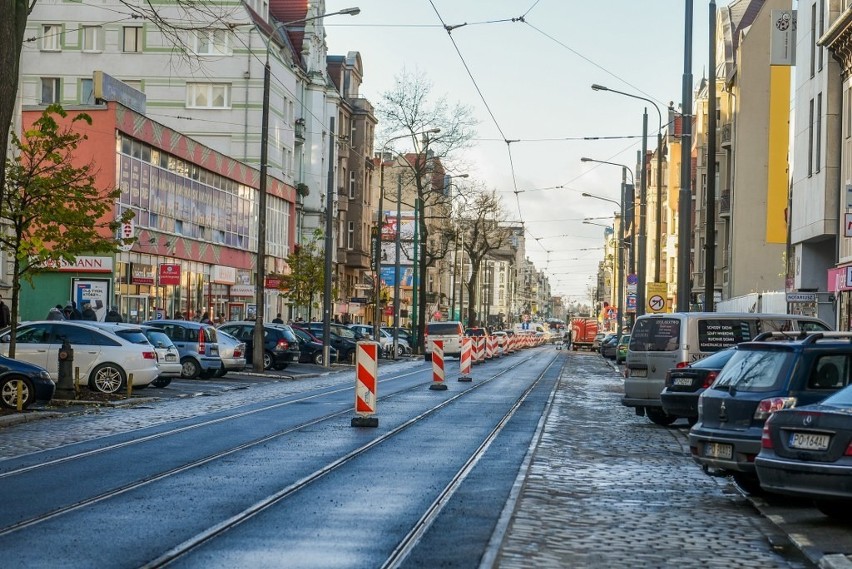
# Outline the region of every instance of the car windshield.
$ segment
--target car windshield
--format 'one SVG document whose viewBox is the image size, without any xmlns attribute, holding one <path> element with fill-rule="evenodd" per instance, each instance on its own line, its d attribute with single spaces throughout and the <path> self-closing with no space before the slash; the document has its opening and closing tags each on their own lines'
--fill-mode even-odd
<svg viewBox="0 0 852 569">
<path fill-rule="evenodd" d="M 821 404 L 843 407 L 852 407 L 852 384 L 825 399 Z"/>
<path fill-rule="evenodd" d="M 633 329 L 629 346 L 629 350 L 639 352 L 646 351 L 650 352 L 673 351 L 679 349 L 680 327 L 680 320 L 676 318 L 641 318 L 636 321 Z"/>
<path fill-rule="evenodd" d="M 127 341 L 134 344 L 148 344 L 150 343 L 148 338 L 142 330 L 137 328 L 131 329 L 119 329 L 113 330 L 113 333 Z"/>
<path fill-rule="evenodd" d="M 731 348 L 729 348 L 713 354 L 696 362 L 692 363 L 689 367 L 693 368 L 708 369 L 717 369 L 721 370 L 733 356 L 736 350 Z"/>
<path fill-rule="evenodd" d="M 309 334 L 303 330 L 298 328 L 293 328 L 293 332 L 298 338 L 300 340 L 304 342 L 315 342 L 314 338 Z"/>
<path fill-rule="evenodd" d="M 782 371 L 786 369 L 793 358 L 793 353 L 785 350 L 744 350 L 738 349 L 720 373 L 713 387 L 727 389 L 734 388 L 739 391 L 760 391 L 774 388 L 776 384 L 782 376 Z"/>
<path fill-rule="evenodd" d="M 459 323 L 447 323 L 429 323 L 427 326 L 427 333 L 430 335 L 459 335 Z"/>
<path fill-rule="evenodd" d="M 147 330 L 145 334 L 149 342 L 156 347 L 169 347 L 173 345 L 172 341 L 169 338 L 165 333 L 159 330 Z"/>
<path fill-rule="evenodd" d="M 332 328 L 332 334 L 336 334 L 338 336 L 355 341 L 358 336 L 354 330 L 341 326 L 337 326 Z M 320 330 L 320 335 L 322 332 Z"/>
</svg>

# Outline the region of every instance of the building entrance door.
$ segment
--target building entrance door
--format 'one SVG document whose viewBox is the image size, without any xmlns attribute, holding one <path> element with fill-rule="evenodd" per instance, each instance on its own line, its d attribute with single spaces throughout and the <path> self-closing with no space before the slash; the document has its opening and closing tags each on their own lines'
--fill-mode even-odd
<svg viewBox="0 0 852 569">
<path fill-rule="evenodd" d="M 149 310 L 149 297 L 146 295 L 124 295 L 121 300 L 121 315 L 125 322 L 136 323 L 140 323 L 149 319 L 150 315 Z"/>
</svg>

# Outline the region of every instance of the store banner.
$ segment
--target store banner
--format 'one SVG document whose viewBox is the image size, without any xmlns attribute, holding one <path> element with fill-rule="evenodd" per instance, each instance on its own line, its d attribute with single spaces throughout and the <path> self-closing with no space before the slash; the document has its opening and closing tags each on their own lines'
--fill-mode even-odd
<svg viewBox="0 0 852 569">
<path fill-rule="evenodd" d="M 156 279 L 154 267 L 151 265 L 135 263 L 130 263 L 131 275 L 131 284 L 138 285 L 154 285 Z"/>
<path fill-rule="evenodd" d="M 177 285 L 181 285 L 181 268 L 180 264 L 159 264 L 159 286 Z"/>
<path fill-rule="evenodd" d="M 104 321 L 108 308 L 108 304 L 110 296 L 110 281 L 107 279 L 72 279 L 72 292 L 71 297 L 76 302 L 78 309 L 82 312 L 89 305 L 94 311 L 98 321 Z"/>
</svg>

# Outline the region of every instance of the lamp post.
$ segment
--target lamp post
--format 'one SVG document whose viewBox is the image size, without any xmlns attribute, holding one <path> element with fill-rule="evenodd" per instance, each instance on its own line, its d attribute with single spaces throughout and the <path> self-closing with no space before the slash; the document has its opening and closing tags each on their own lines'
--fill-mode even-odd
<svg viewBox="0 0 852 569">
<path fill-rule="evenodd" d="M 253 340 L 255 346 L 262 346 L 264 341 L 263 319 L 265 315 L 265 284 L 266 276 L 265 265 L 266 249 L 267 185 L 269 130 L 270 94 L 271 69 L 269 56 L 272 36 L 277 35 L 280 30 L 290 25 L 324 18 L 336 15 L 356 15 L 360 13 L 360 8 L 353 7 L 326 14 L 287 22 L 277 22 L 265 42 L 266 52 L 264 71 L 261 136 L 260 174 L 258 207 L 257 270 L 255 289 L 256 302 L 255 321 Z M 263 350 L 253 350 L 252 366 L 256 370 L 263 370 Z M 329 366 L 328 349 L 324 348 L 324 365 Z M 325 276 L 330 279 L 330 274 Z M 326 334 L 326 346 L 328 337 Z"/>
<path fill-rule="evenodd" d="M 454 257 L 452 267 L 452 284 L 451 289 L 450 312 L 451 319 L 455 319 L 455 310 L 456 290 L 458 278 L 458 274 L 456 270 L 457 261 Z M 454 224 L 457 232 L 457 237 L 461 236 L 461 241 L 456 243 L 458 246 L 459 256 L 461 260 L 462 283 L 459 287 L 460 291 L 460 298 L 463 299 L 463 295 L 461 292 L 461 286 L 463 286 L 463 257 L 464 253 L 463 246 L 463 234 L 461 230 L 460 224 Z M 449 193 L 451 190 L 452 180 L 456 178 L 469 178 L 469 173 L 454 175 L 445 175 L 446 182 L 445 187 Z M 451 196 L 451 204 L 454 203 L 454 196 Z"/>
<path fill-rule="evenodd" d="M 650 103 L 657 110 L 659 121 L 657 137 L 657 157 L 656 166 L 657 176 L 656 199 L 656 224 L 655 233 L 656 237 L 654 274 L 655 282 L 661 282 L 661 262 L 662 214 L 662 124 L 663 126 L 662 115 L 659 106 L 651 99 L 633 94 L 620 91 L 597 84 L 593 84 L 591 88 L 596 91 L 606 91 L 611 92 Z M 643 150 L 642 162 L 643 172 L 645 168 L 644 162 L 645 160 L 645 155 Z M 647 129 L 643 132 L 643 136 L 647 136 Z"/>
<path fill-rule="evenodd" d="M 382 146 L 380 158 L 380 192 L 378 205 L 377 224 L 378 228 L 377 237 L 378 241 L 374 263 L 375 267 L 376 277 L 374 285 L 376 302 L 375 311 L 374 338 L 380 338 L 381 312 L 379 301 L 381 286 L 381 246 L 382 238 L 384 199 L 384 178 L 385 156 L 390 143 L 400 139 L 419 135 L 440 133 L 441 128 L 433 128 L 424 131 L 404 134 L 389 138 Z M 401 180 L 398 178 L 397 197 L 396 241 L 394 313 L 394 342 L 393 346 L 394 358 L 397 358 L 399 331 L 399 284 L 400 276 L 399 272 L 401 213 Z"/>
</svg>

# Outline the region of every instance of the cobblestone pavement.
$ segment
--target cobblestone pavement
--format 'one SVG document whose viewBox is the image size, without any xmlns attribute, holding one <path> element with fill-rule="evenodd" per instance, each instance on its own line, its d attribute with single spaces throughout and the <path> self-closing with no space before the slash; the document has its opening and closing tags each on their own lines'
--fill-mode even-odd
<svg viewBox="0 0 852 569">
<path fill-rule="evenodd" d="M 661 428 L 620 404 L 621 379 L 605 361 L 595 354 L 569 353 L 547 422 L 496 563 L 500 568 L 623 567 L 662 568 L 737 567 L 784 568 L 812 566 L 792 547 L 780 552 L 771 542 L 785 541 L 776 528 L 758 514 L 726 481 L 706 476 L 690 458 L 685 428 Z"/>
</svg>

